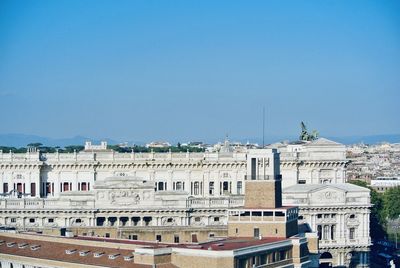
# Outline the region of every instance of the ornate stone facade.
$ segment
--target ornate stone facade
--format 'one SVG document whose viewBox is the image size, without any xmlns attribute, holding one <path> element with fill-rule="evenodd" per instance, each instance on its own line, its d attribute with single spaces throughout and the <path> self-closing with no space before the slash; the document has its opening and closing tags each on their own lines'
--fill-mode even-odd
<svg viewBox="0 0 400 268">
<path fill-rule="evenodd" d="M 324 138 L 320 138 L 314 141 L 301 141 L 290 143 L 278 143 L 268 146 L 271 148 L 276 148 L 279 150 L 281 158 L 281 172 L 283 179 L 283 188 L 297 184 L 310 184 L 333 183 L 346 183 L 346 168 L 349 162 L 346 158 L 346 147 L 342 144 L 337 143 Z"/>
<path fill-rule="evenodd" d="M 226 209 L 243 205 L 244 182 L 246 178 L 276 176 L 279 172 L 279 155 L 275 150 L 265 149 L 263 150 L 250 150 L 244 153 L 231 152 L 219 153 L 174 153 L 122 154 L 109 151 L 97 151 L 68 154 L 41 154 L 37 152 L 23 154 L 0 154 L 1 191 L 4 197 L 0 201 L 0 224 L 25 229 L 33 229 L 57 227 L 95 227 L 176 226 L 225 226 L 227 221 Z"/>
<path fill-rule="evenodd" d="M 79 228 L 93 227 L 96 232 L 110 235 L 109 229 L 118 227 L 118 237 L 123 233 L 128 237 L 134 234 L 129 230 L 152 227 L 156 233 L 166 226 L 174 227 L 184 226 L 188 228 L 225 228 L 226 235 L 227 210 L 243 207 L 246 180 L 272 177 L 282 174 L 284 205 L 295 205 L 300 207 L 300 215 L 309 225 L 314 232 L 318 232 L 317 220 L 325 221 L 325 216 L 320 220 L 319 215 L 335 215 L 328 224 L 324 222 L 321 226 L 336 226 L 333 232 L 338 235 L 332 240 L 321 239 L 321 247 L 331 255 L 333 264 L 345 265 L 351 252 L 353 261 L 360 252 L 367 252 L 370 243 L 369 238 L 368 216 L 370 203 L 367 192 L 352 188 L 345 190 L 334 185 L 344 183 L 347 163 L 344 146 L 325 139 L 321 139 L 312 142 L 272 145 L 280 150 L 281 164 L 279 160 L 279 153 L 274 149 L 257 149 L 241 152 L 230 150 L 212 153 L 118 153 L 110 151 L 89 151 L 67 154 L 41 154 L 37 152 L 30 152 L 23 154 L 0 153 L 0 192 L 4 194 L 0 200 L 0 224 L 29 230 L 66 227 L 76 229 L 80 234 Z M 345 221 L 341 218 L 350 217 L 352 211 L 363 230 L 356 228 L 353 234 L 358 242 L 354 243 L 344 237 L 351 235 L 348 226 L 355 222 L 352 218 L 344 231 L 338 231 Z M 313 184 L 323 187 L 310 194 L 303 194 L 303 190 L 288 192 L 291 186 L 307 187 Z M 362 254 L 357 263 L 365 264 L 367 256 Z M 356 243 L 362 246 L 356 248 Z"/>
</svg>

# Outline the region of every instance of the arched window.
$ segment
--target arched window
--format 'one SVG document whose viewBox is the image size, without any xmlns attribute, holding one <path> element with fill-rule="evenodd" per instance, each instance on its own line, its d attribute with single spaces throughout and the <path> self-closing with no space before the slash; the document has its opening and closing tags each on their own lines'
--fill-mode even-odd
<svg viewBox="0 0 400 268">
<path fill-rule="evenodd" d="M 320 259 L 332 259 L 333 258 L 331 253 L 327 252 L 323 252 L 325 253 L 322 253 Z"/>
</svg>

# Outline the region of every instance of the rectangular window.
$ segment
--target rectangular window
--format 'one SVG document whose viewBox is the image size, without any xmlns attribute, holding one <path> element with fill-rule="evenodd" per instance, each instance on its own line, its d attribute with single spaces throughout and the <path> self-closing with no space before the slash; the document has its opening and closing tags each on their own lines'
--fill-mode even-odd
<svg viewBox="0 0 400 268">
<path fill-rule="evenodd" d="M 23 192 L 23 188 L 22 183 L 17 183 L 17 190 L 20 194 L 21 193 Z"/>
<path fill-rule="evenodd" d="M 162 236 L 160 235 L 156 235 L 156 241 L 161 242 L 162 240 Z"/>
<path fill-rule="evenodd" d="M 209 183 L 209 195 L 214 195 L 214 182 L 212 181 L 210 182 Z"/>
<path fill-rule="evenodd" d="M 174 235 L 174 243 L 179 243 L 179 235 Z"/>
<path fill-rule="evenodd" d="M 52 183 L 48 182 L 46 184 L 46 191 L 45 195 L 47 196 L 48 194 L 52 192 L 51 189 L 51 184 Z"/>
<path fill-rule="evenodd" d="M 178 181 L 180 182 L 176 182 L 175 185 L 175 190 L 179 191 L 183 190 L 182 183 L 183 182 Z"/>
<path fill-rule="evenodd" d="M 35 223 L 35 219 L 34 218 L 30 218 L 29 221 L 31 223 Z"/>
<path fill-rule="evenodd" d="M 256 158 L 252 158 L 251 161 L 251 180 L 256 180 L 256 173 L 257 167 L 256 162 Z"/>
<path fill-rule="evenodd" d="M 349 239 L 355 239 L 355 228 L 350 228 L 349 231 Z"/>
<path fill-rule="evenodd" d="M 131 240 L 138 240 L 138 235 L 132 235 L 131 238 Z"/>
<path fill-rule="evenodd" d="M 3 183 L 3 193 L 8 193 L 8 183 Z"/>
<path fill-rule="evenodd" d="M 164 191 L 164 182 L 158 182 L 158 190 L 160 191 Z"/>
<path fill-rule="evenodd" d="M 108 238 L 110 237 L 110 233 L 105 233 L 105 237 Z"/>
<path fill-rule="evenodd" d="M 239 181 L 237 183 L 237 193 L 238 195 L 242 194 L 242 183 L 243 182 Z"/>
<path fill-rule="evenodd" d="M 81 191 L 87 191 L 87 183 L 86 182 L 82 182 L 81 185 Z"/>
<path fill-rule="evenodd" d="M 33 181 L 31 184 L 31 196 L 34 196 L 32 197 L 36 196 L 36 185 Z"/>
<path fill-rule="evenodd" d="M 16 223 L 16 218 L 11 218 L 11 223 Z"/>
<path fill-rule="evenodd" d="M 280 211 L 276 211 L 275 214 L 276 217 L 284 217 L 285 215 L 285 213 Z"/>
<path fill-rule="evenodd" d="M 63 185 L 63 189 L 62 187 L 63 191 L 63 192 L 68 191 L 69 191 L 69 183 L 68 182 L 64 182 Z"/>
<path fill-rule="evenodd" d="M 54 218 L 49 218 L 48 221 L 48 223 L 54 223 Z"/>
<path fill-rule="evenodd" d="M 255 238 L 258 238 L 260 234 L 259 229 L 260 228 L 254 228 L 254 233 L 253 234 Z"/>
<path fill-rule="evenodd" d="M 228 193 L 229 191 L 229 182 L 228 181 L 224 181 L 223 184 L 223 191 L 224 193 Z"/>
<path fill-rule="evenodd" d="M 197 243 L 198 242 L 197 235 L 198 234 L 193 234 L 191 235 L 192 241 L 192 243 Z"/>
<path fill-rule="evenodd" d="M 199 195 L 199 182 L 194 182 L 194 195 Z"/>
</svg>

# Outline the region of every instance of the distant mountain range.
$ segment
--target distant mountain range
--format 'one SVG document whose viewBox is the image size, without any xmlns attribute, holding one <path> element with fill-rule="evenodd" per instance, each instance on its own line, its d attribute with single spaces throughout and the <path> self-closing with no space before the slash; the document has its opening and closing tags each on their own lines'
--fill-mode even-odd
<svg viewBox="0 0 400 268">
<path fill-rule="evenodd" d="M 117 144 L 121 142 L 112 139 L 94 139 L 89 137 L 79 136 L 68 138 L 52 138 L 34 135 L 18 134 L 10 133 L 12 134 L 0 134 L 0 146 L 24 147 L 28 144 L 37 142 L 41 143 L 45 146 L 59 146 L 61 147 L 69 145 L 84 145 L 85 141 L 91 141 L 96 144 L 102 140 L 106 140 L 110 144 Z M 382 142 L 399 143 L 400 141 L 400 134 L 383 134 L 381 135 L 353 136 L 333 137 L 327 136 L 328 139 L 345 144 L 355 144 L 357 143 L 374 144 Z M 287 140 L 292 141 L 297 138 L 292 136 L 288 136 L 286 137 L 267 137 L 265 140 L 265 144 Z M 248 139 L 251 142 L 262 144 L 262 140 L 255 138 L 253 139 Z M 143 144 L 146 142 L 130 141 L 129 140 L 128 145 L 137 144 Z M 246 143 L 247 139 L 240 139 L 241 142 Z"/>
</svg>

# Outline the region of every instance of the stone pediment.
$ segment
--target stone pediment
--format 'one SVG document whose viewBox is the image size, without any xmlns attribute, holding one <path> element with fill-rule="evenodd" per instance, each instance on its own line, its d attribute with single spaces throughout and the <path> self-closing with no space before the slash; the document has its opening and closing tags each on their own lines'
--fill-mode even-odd
<svg viewBox="0 0 400 268">
<path fill-rule="evenodd" d="M 305 145 L 308 146 L 343 146 L 343 145 L 334 141 L 324 138 L 318 138 L 318 139 L 307 144 Z"/>
<path fill-rule="evenodd" d="M 333 205 L 344 204 L 346 201 L 346 193 L 344 190 L 333 187 L 326 185 L 328 186 L 326 186 L 322 188 L 316 189 L 310 192 L 310 203 L 318 205 L 319 204 Z"/>
</svg>

